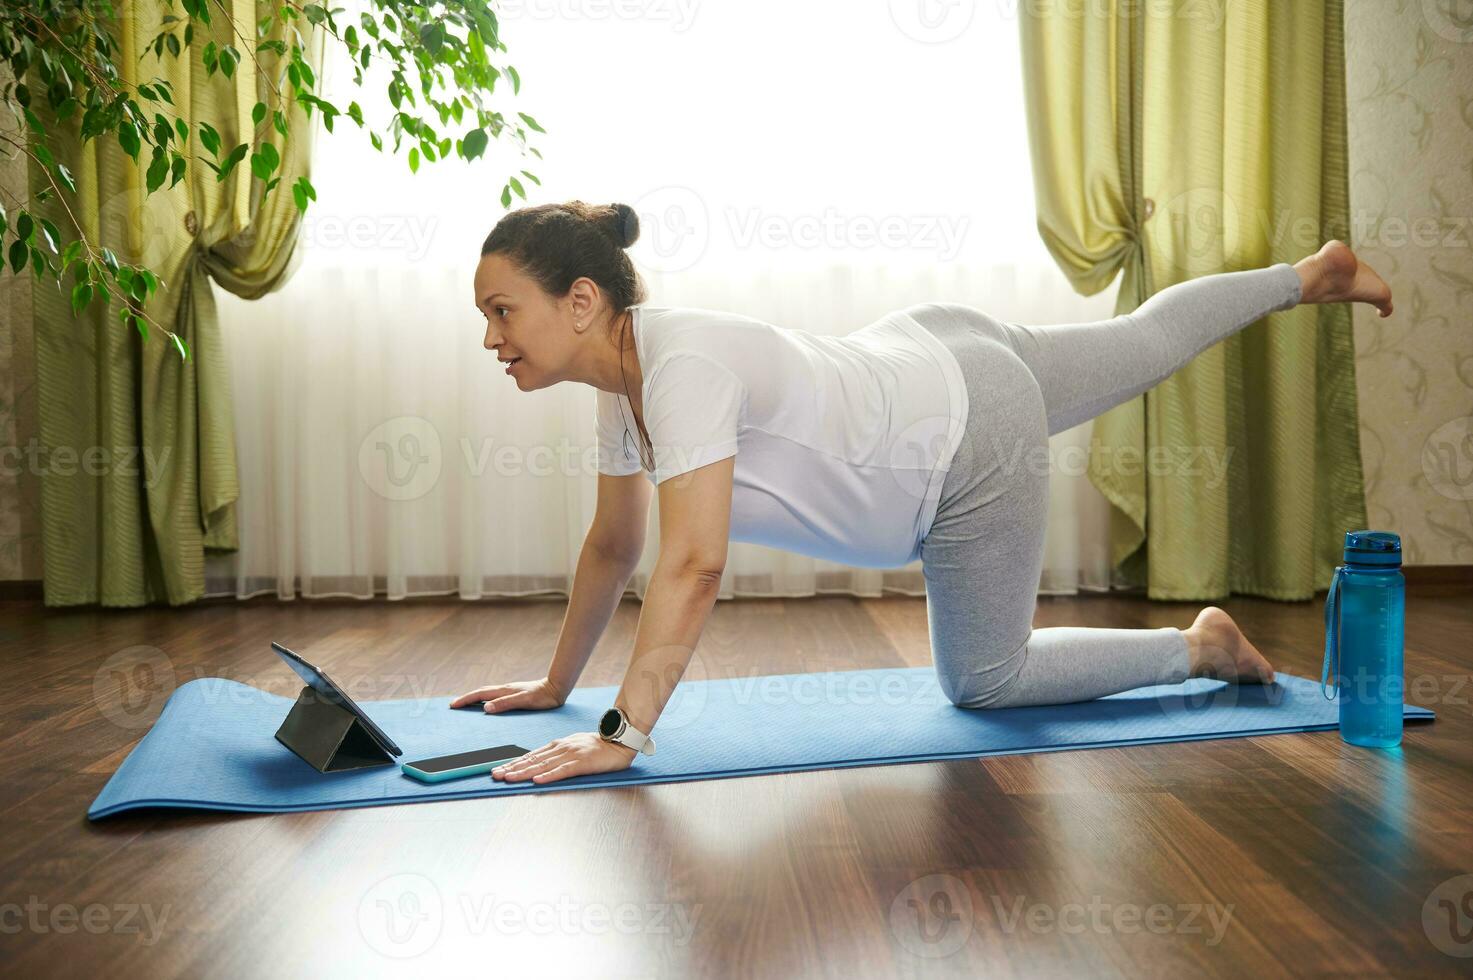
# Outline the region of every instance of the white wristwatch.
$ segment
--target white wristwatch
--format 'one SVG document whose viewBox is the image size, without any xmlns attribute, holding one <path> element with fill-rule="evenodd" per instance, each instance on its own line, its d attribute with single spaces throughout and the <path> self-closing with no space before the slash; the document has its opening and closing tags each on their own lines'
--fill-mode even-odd
<svg viewBox="0 0 1473 980">
<path fill-rule="evenodd" d="M 602 739 L 620 744 L 647 755 L 653 755 L 655 751 L 655 742 L 649 735 L 634 728 L 628 721 L 622 710 L 617 707 L 611 707 L 601 717 L 598 734 Z"/>
</svg>

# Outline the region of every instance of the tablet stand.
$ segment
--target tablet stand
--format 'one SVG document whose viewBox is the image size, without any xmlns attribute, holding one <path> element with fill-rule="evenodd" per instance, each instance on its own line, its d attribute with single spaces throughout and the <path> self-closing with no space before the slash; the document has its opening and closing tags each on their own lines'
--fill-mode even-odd
<svg viewBox="0 0 1473 980">
<path fill-rule="evenodd" d="M 276 739 L 298 756 L 320 772 L 334 772 L 392 764 L 394 759 L 371 735 L 354 714 L 345 708 L 325 700 L 309 686 L 304 686 L 297 700 L 275 735 Z"/>
</svg>

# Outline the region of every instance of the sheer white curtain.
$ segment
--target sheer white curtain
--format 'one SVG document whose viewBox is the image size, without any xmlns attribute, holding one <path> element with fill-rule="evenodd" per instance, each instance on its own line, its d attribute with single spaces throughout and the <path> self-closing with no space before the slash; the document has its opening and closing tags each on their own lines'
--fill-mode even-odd
<svg viewBox="0 0 1473 980">
<path fill-rule="evenodd" d="M 301 266 L 280 291 L 253 302 L 218 296 L 235 391 L 241 488 L 239 551 L 208 561 L 211 595 L 482 596 L 567 592 L 594 505 L 593 390 L 573 384 L 522 394 L 481 346 L 485 320 L 474 308 L 470 279 L 482 240 L 504 211 L 497 200 L 505 177 L 527 167 L 542 185 L 523 180 L 533 203 L 571 199 L 632 204 L 641 215 L 642 237 L 631 253 L 656 305 L 717 307 L 820 333 L 849 333 L 892 309 L 927 300 L 963 301 L 1015 322 L 1043 323 L 1109 317 L 1114 295 L 1079 298 L 1055 269 L 1036 238 L 1013 5 L 955 5 L 938 21 L 915 16 L 915 1 L 870 4 L 750 2 L 698 5 L 692 0 L 536 0 L 500 7 L 503 36 L 523 86 L 501 109 L 529 112 L 545 127 L 539 161 L 495 145 L 475 164 L 437 163 L 412 176 L 403 158 L 378 154 L 350 123 L 320 141 Z M 1106 503 L 1083 476 L 1090 423 L 1055 437 L 1043 592 L 1108 588 Z M 751 545 L 734 544 L 722 595 L 923 593 L 919 564 L 891 570 L 857 569 Z M 380 78 L 358 92 L 340 64 L 325 73 L 334 94 L 387 114 Z M 641 595 L 659 543 L 655 521 L 632 591 Z"/>
</svg>

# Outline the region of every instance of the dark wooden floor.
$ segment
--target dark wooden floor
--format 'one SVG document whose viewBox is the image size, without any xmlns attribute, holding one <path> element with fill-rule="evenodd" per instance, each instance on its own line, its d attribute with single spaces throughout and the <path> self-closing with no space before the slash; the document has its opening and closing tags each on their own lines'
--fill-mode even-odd
<svg viewBox="0 0 1473 980">
<path fill-rule="evenodd" d="M 290 815 L 147 814 L 88 824 L 83 812 L 177 684 L 204 674 L 231 677 L 287 694 L 296 688 L 267 648 L 268 639 L 286 642 L 341 677 L 359 677 L 363 698 L 453 694 L 488 681 L 541 675 L 562 614 L 559 602 L 228 602 L 181 610 L 53 612 L 33 602 L 0 602 L 0 653 L 8 670 L 0 724 L 0 971 L 10 975 L 255 976 L 472 971 L 504 976 L 1096 975 L 1467 974 L 1473 923 L 1448 911 L 1473 908 L 1473 872 L 1473 608 L 1469 595 L 1411 596 L 1407 602 L 1407 674 L 1412 701 L 1436 708 L 1438 722 L 1411 728 L 1398 751 L 1352 749 L 1328 733 L 993 758 Z M 720 603 L 700 647 L 706 676 L 929 664 L 923 601 L 822 599 Z M 1280 669 L 1318 676 L 1322 607 L 1238 599 L 1224 604 Z M 1037 625 L 1188 626 L 1197 606 L 1112 597 L 1041 600 Z M 618 684 L 639 609 L 625 604 L 582 680 L 585 685 Z M 156 661 L 120 679 L 104 665 Z"/>
</svg>

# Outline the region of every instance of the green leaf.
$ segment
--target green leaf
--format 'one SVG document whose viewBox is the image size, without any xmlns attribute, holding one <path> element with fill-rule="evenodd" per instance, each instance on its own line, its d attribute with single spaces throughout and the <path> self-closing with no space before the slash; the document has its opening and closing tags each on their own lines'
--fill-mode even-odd
<svg viewBox="0 0 1473 980">
<path fill-rule="evenodd" d="M 472 160 L 482 155 L 487 147 L 489 138 L 484 129 L 477 128 L 470 131 L 465 135 L 463 142 L 463 155 L 466 160 Z"/>
<path fill-rule="evenodd" d="M 23 242 L 29 242 L 34 228 L 34 222 L 30 214 L 22 212 L 16 222 L 15 231 L 17 238 Z"/>
<path fill-rule="evenodd" d="M 515 176 L 508 179 L 510 185 L 517 195 L 525 200 L 526 198 L 526 194 L 520 181 Z"/>
<path fill-rule="evenodd" d="M 24 268 L 29 257 L 29 251 L 24 241 L 18 238 L 12 242 L 9 251 L 9 260 L 13 272 L 18 273 Z"/>
<path fill-rule="evenodd" d="M 146 184 L 147 192 L 151 194 L 160 188 L 168 174 L 168 158 L 163 150 L 155 147 L 150 165 L 146 174 Z"/>
<path fill-rule="evenodd" d="M 233 148 L 221 163 L 217 176 L 217 181 L 223 181 L 244 158 L 249 151 L 249 145 L 242 143 Z"/>
<path fill-rule="evenodd" d="M 545 130 L 537 122 L 534 118 L 524 113 L 518 112 L 518 116 L 533 130 L 540 133 L 545 133 Z"/>
<path fill-rule="evenodd" d="M 140 140 L 138 132 L 133 123 L 125 120 L 118 125 L 118 138 L 120 145 L 125 152 L 137 163 L 140 147 Z"/>
<path fill-rule="evenodd" d="M 67 167 L 63 164 L 58 163 L 55 168 L 55 174 L 58 182 L 70 192 L 76 194 L 77 190 L 73 176 Z"/>
<path fill-rule="evenodd" d="M 189 349 L 187 344 L 176 332 L 170 335 L 174 347 L 179 353 L 182 358 L 187 361 L 189 356 Z"/>
<path fill-rule="evenodd" d="M 45 242 L 53 254 L 58 254 L 60 245 L 60 233 L 56 226 L 48 219 L 43 218 L 40 222 Z"/>
<path fill-rule="evenodd" d="M 419 148 L 410 148 L 408 156 L 408 164 L 411 172 L 417 173 L 419 167 L 420 159 Z"/>
<path fill-rule="evenodd" d="M 33 152 L 35 156 L 42 164 L 48 168 L 53 167 L 56 162 L 54 157 L 49 148 L 41 144 L 36 144 L 33 148 Z"/>
<path fill-rule="evenodd" d="M 258 101 L 253 108 L 252 113 L 253 124 L 259 126 L 268 111 L 265 103 Z"/>
<path fill-rule="evenodd" d="M 251 169 L 256 176 L 263 180 L 268 180 L 281 162 L 275 145 L 268 142 L 262 144 L 259 150 L 251 155 Z"/>
<path fill-rule="evenodd" d="M 426 50 L 432 55 L 437 55 L 441 49 L 446 36 L 444 25 L 438 21 L 431 21 L 420 28 L 419 37 Z"/>
<path fill-rule="evenodd" d="M 506 208 L 510 206 L 511 198 L 510 186 L 504 186 L 500 198 L 503 208 Z"/>
<path fill-rule="evenodd" d="M 89 305 L 92 300 L 94 293 L 92 284 L 83 282 L 74 286 L 71 292 L 71 304 L 74 315 L 79 314 L 83 308 Z"/>
<path fill-rule="evenodd" d="M 76 260 L 80 254 L 83 245 L 82 241 L 79 239 L 71 241 L 62 252 L 61 257 L 61 268 L 62 272 Z"/>
<path fill-rule="evenodd" d="M 186 168 L 186 159 L 181 155 L 176 153 L 173 158 L 170 169 L 170 187 L 175 186 L 185 176 Z"/>
<path fill-rule="evenodd" d="M 520 82 L 519 74 L 513 66 L 508 65 L 505 69 L 506 73 L 511 77 L 512 81 L 514 94 L 519 94 Z"/>
<path fill-rule="evenodd" d="M 218 158 L 221 143 L 221 139 L 217 131 L 207 123 L 202 122 L 199 124 L 200 130 L 200 140 L 205 149 Z"/>
</svg>

